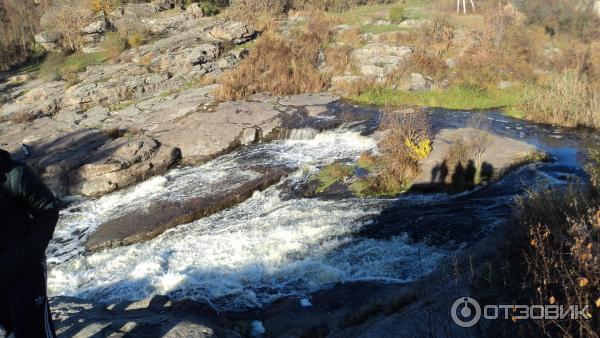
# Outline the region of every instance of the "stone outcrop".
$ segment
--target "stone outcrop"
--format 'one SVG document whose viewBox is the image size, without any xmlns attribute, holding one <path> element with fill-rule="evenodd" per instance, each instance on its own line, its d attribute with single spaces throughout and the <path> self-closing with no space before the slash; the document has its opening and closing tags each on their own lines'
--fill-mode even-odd
<svg viewBox="0 0 600 338">
<path fill-rule="evenodd" d="M 413 48 L 406 46 L 395 46 L 379 43 L 370 43 L 362 47 L 357 49 L 352 52 L 351 57 L 355 64 L 359 65 L 359 70 L 362 75 L 369 76 L 381 79 L 395 70 L 410 56 L 413 51 Z"/>
<path fill-rule="evenodd" d="M 61 34 L 55 31 L 50 30 L 48 31 L 40 32 L 34 36 L 34 41 L 38 44 L 43 48 L 48 51 L 54 52 L 55 51 L 59 51 L 61 48 L 60 44 Z"/>
<path fill-rule="evenodd" d="M 181 157 L 181 152 L 177 147 L 162 146 L 155 140 L 146 136 L 135 138 L 122 137 L 105 144 L 94 152 L 92 157 L 88 159 L 86 163 L 73 172 L 73 175 L 70 192 L 87 196 L 100 196 L 140 181 L 147 179 L 152 176 L 163 173 L 179 161 Z"/>
<path fill-rule="evenodd" d="M 164 202 L 160 202 L 150 206 L 147 211 L 138 211 L 127 214 L 102 224 L 88 239 L 85 245 L 89 251 L 96 251 L 112 247 L 127 245 L 152 239 L 167 230 L 182 224 L 186 224 L 237 204 L 251 197 L 255 191 L 263 190 L 279 181 L 293 169 L 287 168 L 270 168 L 267 172 L 254 179 L 249 180 L 233 187 L 218 191 L 206 196 L 194 197 L 183 200 Z"/>
<path fill-rule="evenodd" d="M 543 156 L 534 145 L 515 139 L 498 135 L 477 129 L 469 128 L 460 128 L 456 129 L 444 129 L 438 132 L 434 137 L 432 146 L 433 150 L 429 156 L 420 162 L 422 173 L 413 181 L 413 185 L 428 185 L 432 183 L 440 183 L 433 179 L 435 168 L 441 166 L 448 155 L 452 145 L 462 140 L 466 141 L 476 139 L 481 140 L 481 154 L 474 154 L 469 160 L 472 160 L 480 165 L 486 163 L 492 171 L 490 179 L 496 179 L 500 177 L 509 170 L 515 166 L 529 161 L 536 158 L 543 158 Z M 450 184 L 451 179 L 456 169 L 448 167 L 445 176 L 444 184 Z"/>
<path fill-rule="evenodd" d="M 250 26 L 242 22 L 236 21 L 230 21 L 214 27 L 210 32 L 213 37 L 217 39 L 238 44 L 251 40 L 255 33 L 254 29 Z"/>
</svg>

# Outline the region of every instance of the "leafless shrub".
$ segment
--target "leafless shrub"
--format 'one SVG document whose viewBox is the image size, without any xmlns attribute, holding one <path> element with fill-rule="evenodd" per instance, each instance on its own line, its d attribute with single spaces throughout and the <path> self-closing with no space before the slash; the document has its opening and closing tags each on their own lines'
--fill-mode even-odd
<svg viewBox="0 0 600 338">
<path fill-rule="evenodd" d="M 569 318 L 558 320 L 539 319 L 540 329 L 548 336 L 573 337 L 597 337 L 600 330 L 600 323 L 597 319 L 600 314 L 600 300 L 598 292 L 600 288 L 600 213 L 597 201 L 578 189 L 573 188 L 567 192 L 563 191 L 547 190 L 531 193 L 518 204 L 518 218 L 521 224 L 529 228 L 529 246 L 525 253 L 529 274 L 524 284 L 531 285 L 536 292 L 532 300 L 532 304 L 558 304 L 566 306 L 577 304 L 582 307 L 589 305 L 588 311 L 584 313 L 585 318 Z"/>
<path fill-rule="evenodd" d="M 83 42 L 80 30 L 88 24 L 92 18 L 93 12 L 90 7 L 85 1 L 69 0 L 60 0 L 55 2 L 53 6 L 48 11 L 44 16 L 42 24 L 44 28 L 57 31 L 62 37 L 62 46 L 73 51 L 79 50 Z"/>
</svg>

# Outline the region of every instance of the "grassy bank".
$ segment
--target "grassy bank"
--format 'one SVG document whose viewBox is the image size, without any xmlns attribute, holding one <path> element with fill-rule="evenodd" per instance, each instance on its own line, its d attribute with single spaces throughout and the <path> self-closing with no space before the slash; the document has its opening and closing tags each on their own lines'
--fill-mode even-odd
<svg viewBox="0 0 600 338">
<path fill-rule="evenodd" d="M 518 116 L 521 115 L 517 107 L 524 99 L 524 91 L 520 88 L 513 88 L 501 90 L 497 89 L 491 90 L 484 90 L 476 88 L 454 86 L 445 90 L 419 91 L 404 91 L 381 87 L 372 88 L 358 95 L 351 97 L 354 102 L 361 104 L 383 106 L 413 106 L 471 110 L 498 108 L 507 108 L 506 111 Z"/>
</svg>

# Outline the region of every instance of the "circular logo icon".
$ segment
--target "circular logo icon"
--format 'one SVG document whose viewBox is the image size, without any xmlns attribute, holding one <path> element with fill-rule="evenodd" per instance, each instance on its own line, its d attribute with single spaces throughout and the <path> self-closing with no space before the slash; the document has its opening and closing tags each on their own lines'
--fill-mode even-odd
<svg viewBox="0 0 600 338">
<path fill-rule="evenodd" d="M 454 302 L 451 308 L 451 316 L 454 322 L 458 325 L 466 328 L 471 327 L 477 324 L 481 317 L 481 308 L 479 304 L 475 299 L 468 297 L 461 297 Z"/>
</svg>

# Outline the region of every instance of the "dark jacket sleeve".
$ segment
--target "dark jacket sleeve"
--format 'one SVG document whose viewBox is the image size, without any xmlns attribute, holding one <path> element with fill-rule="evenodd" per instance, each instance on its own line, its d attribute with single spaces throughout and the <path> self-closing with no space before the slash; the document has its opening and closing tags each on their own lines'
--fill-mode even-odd
<svg viewBox="0 0 600 338">
<path fill-rule="evenodd" d="M 24 165 L 22 165 L 14 169 L 18 171 L 14 177 L 17 181 L 13 185 L 13 196 L 19 200 L 18 202 L 30 216 L 28 224 L 19 224 L 14 226 L 20 227 L 17 232 L 23 234 L 23 241 L 16 240 L 12 242 L 0 254 L 0 262 L 5 262 L 7 263 L 0 272 L 0 279 L 10 280 L 26 261 L 41 261 L 44 257 L 46 249 L 52 237 L 58 218 L 59 210 L 54 196 L 31 169 Z"/>
</svg>

